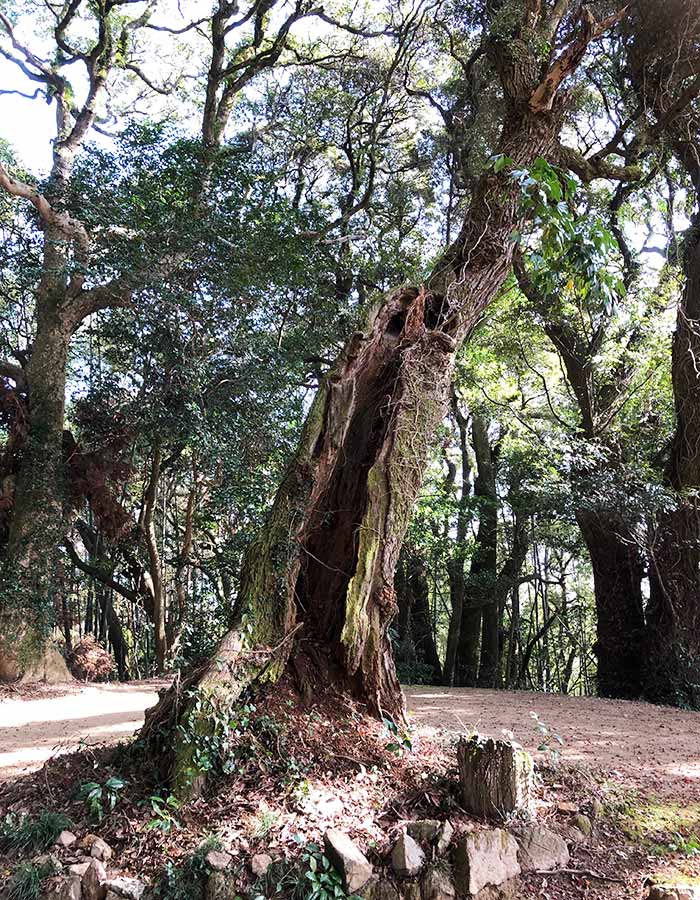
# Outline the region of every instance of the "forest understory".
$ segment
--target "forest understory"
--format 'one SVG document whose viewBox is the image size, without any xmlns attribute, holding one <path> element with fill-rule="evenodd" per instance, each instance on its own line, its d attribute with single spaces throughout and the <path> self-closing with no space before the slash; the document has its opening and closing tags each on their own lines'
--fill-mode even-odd
<svg viewBox="0 0 700 900">
<path fill-rule="evenodd" d="M 304 707 L 295 693 L 286 688 L 255 699 L 244 722 L 231 735 L 231 770 L 195 801 L 171 806 L 156 799 L 168 796 L 136 744 L 99 744 L 93 732 L 89 747 L 64 744 L 45 765 L 26 775 L 16 770 L 0 789 L 0 821 L 38 821 L 49 812 L 78 839 L 68 847 L 8 848 L 8 829 L 3 825 L 1 868 L 8 880 L 22 858 L 35 860 L 39 849 L 55 854 L 66 869 L 72 861 L 90 859 L 86 836 L 99 835 L 114 852 L 109 866 L 148 885 L 146 896 L 168 900 L 204 897 L 296 897 L 313 855 L 322 860 L 323 835 L 331 828 L 341 829 L 361 846 L 378 873 L 385 871 L 395 842 L 410 821 L 448 820 L 458 834 L 494 825 L 465 813 L 460 794 L 455 748 L 458 736 L 475 730 L 501 738 L 513 736 L 537 757 L 535 821 L 567 837 L 571 856 L 563 871 L 523 874 L 507 896 L 558 898 L 641 898 L 653 883 L 700 885 L 700 716 L 645 704 L 510 692 L 431 689 L 419 686 L 405 689 L 411 728 L 397 735 L 341 694 Z M 3 701 L 16 704 L 84 697 L 82 715 L 99 715 L 100 707 L 90 688 L 49 688 L 38 686 L 24 689 L 21 700 L 6 688 Z M 212 849 L 228 854 L 228 893 L 206 894 L 212 871 L 205 858 Z M 265 876 L 255 879 L 250 862 L 260 854 L 271 857 L 272 865 Z M 87 783 L 105 787 L 98 801 L 92 805 L 80 788 Z M 162 683 L 135 685 L 151 703 Z M 582 815 L 592 833 L 571 838 Z M 496 821 L 497 826 L 518 829 L 517 816 Z M 0 735 L 10 734 L 12 715 L 5 711 Z M 388 869 L 400 891 L 403 882 Z M 109 780 L 119 785 L 111 798 Z M 561 731 L 562 745 L 552 740 Z"/>
</svg>

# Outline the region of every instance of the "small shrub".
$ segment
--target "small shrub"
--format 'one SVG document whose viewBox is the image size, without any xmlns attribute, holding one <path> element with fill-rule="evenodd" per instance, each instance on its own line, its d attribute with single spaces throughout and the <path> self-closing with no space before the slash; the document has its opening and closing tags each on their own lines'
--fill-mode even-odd
<svg viewBox="0 0 700 900">
<path fill-rule="evenodd" d="M 95 782 L 86 782 L 81 785 L 78 794 L 79 799 L 83 801 L 93 822 L 101 823 L 106 812 L 113 811 L 118 801 L 121 790 L 125 787 L 126 783 L 123 779 L 117 776 L 112 776 L 102 784 Z"/>
<path fill-rule="evenodd" d="M 38 900 L 41 895 L 42 880 L 56 873 L 53 862 L 48 861 L 40 864 L 34 863 L 21 863 L 15 871 L 7 887 L 7 893 L 2 895 L 7 900 Z"/>
<path fill-rule="evenodd" d="M 84 681 L 100 681 L 107 680 L 114 670 L 115 666 L 114 660 L 110 653 L 91 635 L 85 635 L 74 647 L 68 658 L 69 667 L 75 678 Z"/>
<path fill-rule="evenodd" d="M 534 726 L 540 735 L 541 742 L 538 747 L 538 751 L 545 753 L 551 765 L 556 766 L 560 759 L 561 753 L 560 747 L 564 745 L 563 739 L 557 734 L 553 733 L 548 725 L 542 721 L 537 713 L 533 711 L 529 713 L 535 724 Z"/>
<path fill-rule="evenodd" d="M 7 900 L 38 900 L 41 893 L 41 883 L 44 876 L 38 867 L 30 863 L 23 863 L 16 870 L 9 883 L 7 891 Z"/>
<path fill-rule="evenodd" d="M 63 814 L 44 809 L 35 819 L 28 816 L 18 817 L 10 813 L 0 820 L 0 851 L 20 853 L 45 851 L 55 842 L 61 832 L 71 826 L 70 820 Z"/>
<path fill-rule="evenodd" d="M 147 801 L 151 808 L 152 814 L 151 820 L 147 823 L 146 828 L 150 830 L 157 829 L 166 834 L 181 827 L 181 823 L 174 814 L 179 810 L 182 804 L 175 795 L 171 794 L 166 798 L 159 795 L 153 795 L 149 796 Z"/>
<path fill-rule="evenodd" d="M 401 727 L 392 719 L 384 717 L 382 721 L 385 731 L 385 736 L 390 738 L 390 741 L 385 745 L 385 749 L 400 757 L 407 753 L 413 752 L 413 745 L 410 730 L 405 727 Z"/>
</svg>

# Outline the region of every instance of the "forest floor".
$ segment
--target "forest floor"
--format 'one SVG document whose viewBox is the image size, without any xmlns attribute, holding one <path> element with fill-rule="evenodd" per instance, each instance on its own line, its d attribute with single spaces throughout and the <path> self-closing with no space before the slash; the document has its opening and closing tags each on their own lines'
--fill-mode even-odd
<svg viewBox="0 0 700 900">
<path fill-rule="evenodd" d="M 566 761 L 605 772 L 627 786 L 642 789 L 670 799 L 700 802 L 700 713 L 640 703 L 537 693 L 419 686 L 405 688 L 409 713 L 418 733 L 435 735 L 476 731 L 499 738 L 507 732 L 537 757 L 541 737 L 530 714 L 535 711 L 552 733 L 562 737 L 561 756 Z M 117 743 L 141 726 L 144 711 L 157 701 L 157 691 L 169 682 L 155 679 L 124 684 L 45 686 L 5 689 L 0 694 L 0 783 L 40 768 L 49 757 L 87 745 Z"/>
<path fill-rule="evenodd" d="M 640 898 L 646 876 L 668 876 L 700 885 L 700 714 L 636 703 L 529 693 L 419 687 L 405 688 L 413 729 L 414 752 L 397 761 L 387 752 L 387 738 L 357 710 L 323 709 L 292 713 L 292 701 L 279 699 L 269 715 L 287 723 L 264 759 L 251 758 L 230 785 L 204 804 L 196 803 L 181 815 L 182 822 L 173 835 L 148 830 L 148 810 L 142 802 L 147 786 L 134 775 L 120 803 L 120 817 L 103 823 L 103 837 L 119 847 L 122 860 L 140 874 L 154 872 L 164 859 L 177 859 L 193 849 L 214 820 L 235 854 L 258 848 L 287 853 L 300 826 L 315 841 L 327 826 L 342 827 L 383 851 L 406 818 L 448 815 L 459 825 L 459 800 L 454 791 L 454 740 L 457 733 L 476 731 L 498 737 L 511 734 L 538 758 L 543 778 L 538 815 L 546 821 L 565 821 L 570 807 L 587 811 L 594 797 L 604 802 L 607 811 L 587 843 L 576 848 L 571 864 L 576 875 L 527 876 L 518 897 L 549 898 Z M 81 812 L 74 787 L 87 779 L 102 781 L 120 764 L 96 745 L 116 745 L 137 728 L 165 682 L 155 680 L 124 685 L 77 685 L 0 690 L 0 811 L 40 809 L 49 800 L 76 822 Z M 289 760 L 305 757 L 306 781 L 321 798 L 309 815 L 310 797 L 296 798 L 289 789 Z M 563 741 L 560 761 L 537 749 L 543 740 L 532 713 Z M 345 715 L 351 726 L 345 736 L 334 730 Z M 276 823 L 260 837 L 260 818 Z M 248 833 L 240 823 L 253 821 Z M 353 803 L 338 802 L 345 794 Z"/>
</svg>

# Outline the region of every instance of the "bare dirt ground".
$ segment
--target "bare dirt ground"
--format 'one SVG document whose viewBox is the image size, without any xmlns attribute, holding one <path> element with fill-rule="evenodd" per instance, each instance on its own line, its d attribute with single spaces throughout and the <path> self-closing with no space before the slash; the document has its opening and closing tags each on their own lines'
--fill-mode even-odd
<svg viewBox="0 0 700 900">
<path fill-rule="evenodd" d="M 116 743 L 130 736 L 142 723 L 145 710 L 157 701 L 157 691 L 168 682 L 150 680 L 123 684 L 106 684 L 47 686 L 38 685 L 4 690 L 0 695 L 0 784 L 37 770 L 51 757 L 78 749 L 82 745 Z"/>
<path fill-rule="evenodd" d="M 551 730 L 563 738 L 562 757 L 569 762 L 604 771 L 628 785 L 674 800 L 700 801 L 700 714 L 639 703 L 559 696 L 525 692 L 506 692 L 457 688 L 449 689 L 419 686 L 405 688 L 409 710 L 419 733 L 479 731 L 499 738 L 510 731 L 525 748 L 535 753 L 541 740 L 530 713 L 535 711 Z M 82 744 L 118 743 L 140 726 L 145 710 L 157 700 L 157 691 L 167 682 L 154 680 L 127 684 L 77 685 L 58 688 L 36 687 L 21 692 L 6 691 L 0 694 L 0 784 L 40 768 L 49 757 L 77 749 Z"/>
<path fill-rule="evenodd" d="M 508 692 L 459 688 L 448 689 L 419 686 L 405 688 L 408 706 L 415 722 L 423 728 L 455 732 L 475 730 L 496 737 L 502 737 L 504 731 L 511 732 L 519 743 L 535 754 L 541 739 L 530 713 L 534 711 L 547 726 L 563 739 L 562 758 L 566 761 L 605 772 L 628 786 L 671 799 L 700 801 L 700 713 L 636 702 L 605 700 L 526 692 Z"/>
</svg>

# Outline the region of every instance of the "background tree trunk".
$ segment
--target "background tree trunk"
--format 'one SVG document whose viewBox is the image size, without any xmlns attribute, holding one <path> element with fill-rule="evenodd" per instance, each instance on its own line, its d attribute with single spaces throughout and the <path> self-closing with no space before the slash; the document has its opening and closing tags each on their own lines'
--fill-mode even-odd
<svg viewBox="0 0 700 900">
<path fill-rule="evenodd" d="M 641 584 L 644 568 L 640 549 L 629 527 L 620 515 L 608 510 L 578 510 L 577 520 L 590 555 L 594 578 L 597 619 L 597 638 L 595 648 L 597 659 L 597 683 L 600 696 L 627 699 L 639 698 L 642 690 L 644 655 L 641 651 L 644 639 L 644 603 Z"/>
</svg>

